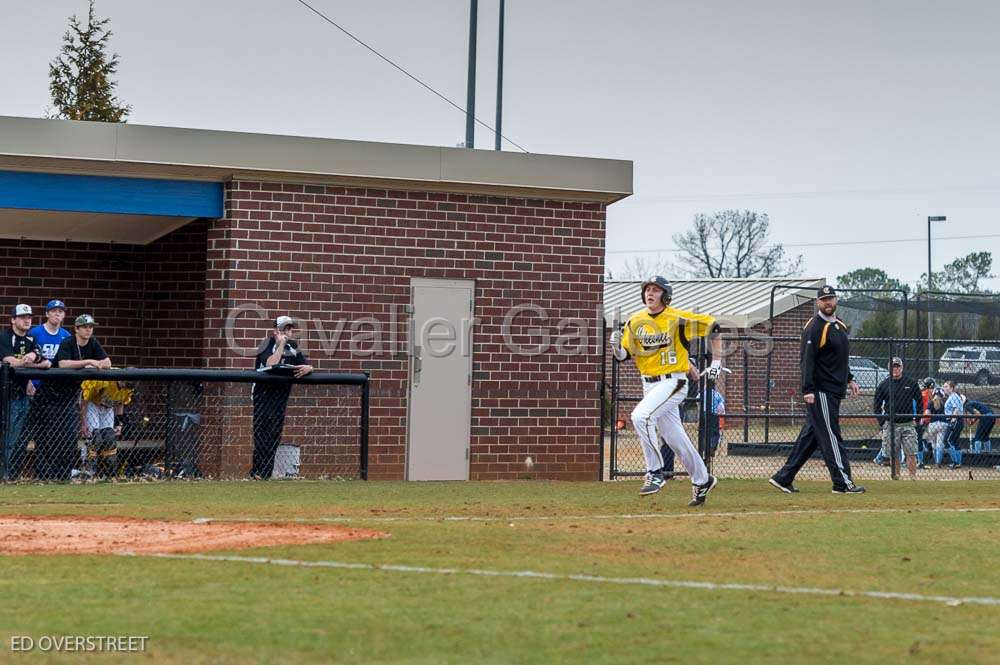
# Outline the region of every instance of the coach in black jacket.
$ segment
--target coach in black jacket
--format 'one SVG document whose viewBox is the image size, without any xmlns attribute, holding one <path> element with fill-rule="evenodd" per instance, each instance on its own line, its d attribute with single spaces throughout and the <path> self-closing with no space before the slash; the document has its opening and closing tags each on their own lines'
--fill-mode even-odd
<svg viewBox="0 0 1000 665">
<path fill-rule="evenodd" d="M 849 464 L 844 451 L 839 423 L 839 406 L 848 389 L 855 395 L 860 392 L 849 371 L 849 342 L 847 325 L 835 317 L 837 306 L 837 294 L 831 286 L 823 286 L 817 293 L 817 313 L 809 321 L 803 330 L 800 351 L 803 398 L 806 404 L 806 422 L 786 463 L 768 482 L 785 493 L 796 492 L 793 483 L 796 474 L 819 446 L 833 483 L 833 492 L 837 494 L 850 494 L 863 493 L 865 489 L 853 483 Z"/>
</svg>

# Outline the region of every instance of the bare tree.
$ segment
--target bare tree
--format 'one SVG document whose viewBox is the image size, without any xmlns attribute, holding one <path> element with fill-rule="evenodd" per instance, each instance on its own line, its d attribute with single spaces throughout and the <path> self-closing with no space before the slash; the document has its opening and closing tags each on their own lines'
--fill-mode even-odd
<svg viewBox="0 0 1000 665">
<path fill-rule="evenodd" d="M 802 256 L 786 257 L 785 249 L 780 243 L 769 243 L 769 219 L 767 214 L 746 210 L 724 210 L 709 215 L 699 214 L 694 217 L 692 230 L 672 236 L 680 254 L 675 265 L 688 277 L 783 277 L 798 273 L 802 267 Z"/>
<path fill-rule="evenodd" d="M 607 280 L 627 281 L 632 280 L 642 280 L 654 275 L 661 275 L 668 276 L 676 272 L 676 268 L 670 260 L 657 254 L 655 259 L 641 256 L 632 256 L 627 259 L 621 269 L 617 271 L 607 270 Z"/>
</svg>

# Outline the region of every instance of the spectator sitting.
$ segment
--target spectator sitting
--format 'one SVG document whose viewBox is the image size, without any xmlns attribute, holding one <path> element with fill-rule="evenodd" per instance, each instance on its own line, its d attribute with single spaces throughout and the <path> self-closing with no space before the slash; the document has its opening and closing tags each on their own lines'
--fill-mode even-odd
<svg viewBox="0 0 1000 665">
<path fill-rule="evenodd" d="M 991 452 L 991 447 L 990 434 L 995 422 L 996 418 L 992 409 L 983 402 L 975 400 L 966 400 L 965 405 L 965 412 L 971 414 L 975 414 L 979 416 L 975 432 L 972 437 L 971 451 L 975 453 L 986 452 Z"/>
</svg>

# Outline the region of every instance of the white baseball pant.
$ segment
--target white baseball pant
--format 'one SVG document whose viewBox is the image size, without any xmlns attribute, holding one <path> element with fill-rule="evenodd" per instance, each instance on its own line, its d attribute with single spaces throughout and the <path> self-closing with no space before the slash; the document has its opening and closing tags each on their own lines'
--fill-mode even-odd
<svg viewBox="0 0 1000 665">
<path fill-rule="evenodd" d="M 683 372 L 663 377 L 660 381 L 652 383 L 643 381 L 644 396 L 632 412 L 631 417 L 640 440 L 648 471 L 662 469 L 663 462 L 658 443 L 657 431 L 680 460 L 694 484 L 705 484 L 709 477 L 706 467 L 684 428 L 680 415 L 679 404 L 687 397 L 688 381 Z"/>
</svg>

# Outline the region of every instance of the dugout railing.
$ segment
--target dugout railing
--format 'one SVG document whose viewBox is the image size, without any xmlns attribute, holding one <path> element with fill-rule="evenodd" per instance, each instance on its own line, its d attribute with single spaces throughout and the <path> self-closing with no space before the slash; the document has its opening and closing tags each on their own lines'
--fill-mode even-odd
<svg viewBox="0 0 1000 665">
<path fill-rule="evenodd" d="M 28 481 L 287 478 L 367 478 L 370 389 L 368 374 L 315 372 L 301 378 L 255 371 L 141 368 L 94 370 L 12 368 L 5 363 L 0 369 L 0 478 L 7 482 Z"/>
<path fill-rule="evenodd" d="M 1000 409 L 1000 340 L 893 338 L 855 338 L 851 340 L 851 370 L 862 392 L 846 396 L 841 404 L 840 426 L 846 457 L 857 480 L 908 478 L 899 428 L 912 424 L 918 438 L 917 479 L 1000 479 L 1000 441 L 992 426 Z M 724 363 L 731 371 L 718 380 L 719 399 L 707 399 L 712 388 L 703 380 L 692 388 L 682 407 L 682 419 L 691 438 L 716 476 L 733 478 L 766 479 L 784 463 L 806 419 L 800 392 L 799 337 L 723 334 Z M 924 416 L 922 404 L 916 406 L 917 414 L 877 413 L 874 405 L 875 389 L 890 375 L 889 362 L 894 356 L 903 359 L 905 375 L 918 382 L 931 378 L 939 391 L 946 380 L 955 381 L 957 393 L 966 398 L 966 404 L 983 406 L 988 413 L 964 407 L 959 417 Z M 613 363 L 608 391 L 610 408 L 607 436 L 610 446 L 608 479 L 643 475 L 646 469 L 629 414 L 643 394 L 635 377 L 623 380 L 621 371 Z M 799 477 L 820 480 L 830 478 L 818 452 L 802 471 Z M 703 368 L 708 360 L 700 346 L 691 360 Z M 724 416 L 713 412 L 716 404 L 724 404 Z M 891 380 L 888 403 L 895 403 Z M 930 362 L 927 358 L 928 346 L 933 349 Z"/>
</svg>

